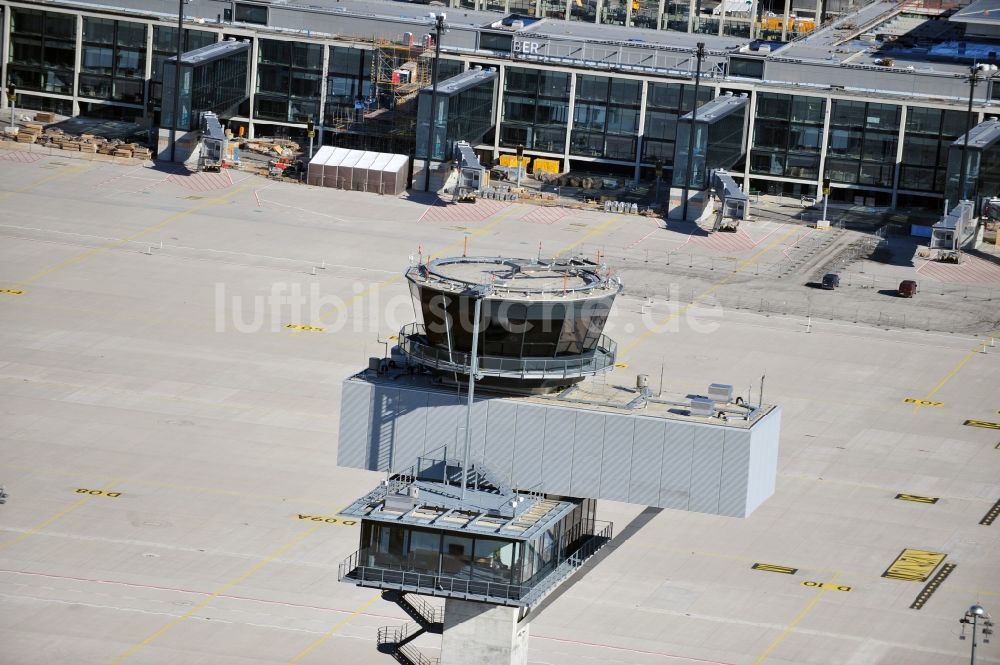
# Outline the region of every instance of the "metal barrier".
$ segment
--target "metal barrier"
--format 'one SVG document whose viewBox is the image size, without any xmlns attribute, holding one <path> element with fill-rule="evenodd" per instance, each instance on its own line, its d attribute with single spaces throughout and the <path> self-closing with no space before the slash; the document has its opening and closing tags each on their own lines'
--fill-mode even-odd
<svg viewBox="0 0 1000 665">
<path fill-rule="evenodd" d="M 477 373 L 487 376 L 530 379 L 572 378 L 601 373 L 613 367 L 617 352 L 617 343 L 603 333 L 598 340 L 594 350 L 564 358 L 525 358 L 483 355 L 477 355 Z M 424 325 L 414 323 L 402 327 L 399 336 L 399 347 L 415 363 L 428 368 L 448 372 L 469 373 L 471 364 L 471 353 L 438 348 L 427 343 Z"/>
<path fill-rule="evenodd" d="M 454 597 L 479 600 L 511 606 L 527 606 L 538 601 L 581 566 L 583 562 L 610 540 L 613 534 L 613 524 L 609 522 L 594 523 L 604 525 L 599 532 L 590 535 L 549 573 L 533 584 L 517 584 L 451 577 L 446 575 L 372 566 L 359 566 L 361 549 L 353 553 L 338 566 L 338 580 L 350 579 L 356 581 L 358 585 L 436 596 Z M 431 611 L 434 617 L 438 616 L 436 611 Z"/>
</svg>

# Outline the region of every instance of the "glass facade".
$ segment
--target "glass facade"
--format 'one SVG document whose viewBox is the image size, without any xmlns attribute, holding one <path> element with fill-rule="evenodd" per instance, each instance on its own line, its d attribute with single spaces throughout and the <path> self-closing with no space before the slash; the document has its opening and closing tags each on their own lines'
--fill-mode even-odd
<svg viewBox="0 0 1000 665">
<path fill-rule="evenodd" d="M 574 500 L 578 504 L 570 513 L 526 542 L 492 536 L 454 532 L 401 524 L 389 524 L 368 520 L 362 520 L 358 566 L 370 568 L 407 571 L 429 575 L 438 575 L 455 579 L 515 585 L 534 586 L 580 545 L 581 541 L 595 532 L 595 501 L 591 499 Z"/>
<path fill-rule="evenodd" d="M 9 46 L 8 80 L 20 90 L 27 90 L 72 95 L 75 59 L 77 17 L 72 14 L 39 11 L 11 7 L 11 31 Z"/>
<path fill-rule="evenodd" d="M 511 148 L 523 145 L 526 149 L 558 153 L 564 152 L 569 110 L 570 74 L 563 72 L 545 71 L 525 68 L 509 67 L 506 71 L 506 80 L 499 141 L 501 146 Z"/>
<path fill-rule="evenodd" d="M 834 182 L 892 189 L 900 118 L 900 107 L 895 105 L 849 100 L 833 100 L 829 136 L 828 156 L 825 177 Z"/>
<path fill-rule="evenodd" d="M 965 186 L 959 192 L 959 181 L 961 173 L 962 144 L 952 144 L 949 149 L 948 176 L 946 195 L 950 202 L 955 202 L 961 198 L 970 200 L 982 197 L 1000 197 L 1000 150 L 996 144 L 983 149 L 970 146 L 966 152 Z"/>
<path fill-rule="evenodd" d="M 88 98 L 119 101 L 140 104 L 144 102 L 146 53 L 146 24 L 100 18 L 84 17 L 82 42 L 81 67 L 79 78 L 79 96 Z"/>
<path fill-rule="evenodd" d="M 162 98 L 163 62 L 167 59 L 176 55 L 176 27 L 153 25 L 153 43 L 151 73 L 150 96 L 159 103 Z M 193 30 L 185 28 L 182 40 L 182 52 L 188 52 L 219 41 L 217 33 L 207 31 Z"/>
<path fill-rule="evenodd" d="M 911 107 L 907 110 L 906 126 L 898 187 L 902 190 L 911 190 L 923 193 L 944 193 L 948 159 L 948 146 L 964 133 L 966 113 L 959 111 L 950 111 L 938 109 Z"/>
<path fill-rule="evenodd" d="M 323 71 L 323 46 L 319 44 L 262 39 L 258 41 L 258 65 L 256 94 L 254 100 L 254 113 L 257 118 L 286 122 L 303 123 L 310 119 L 319 120 L 319 104 Z"/>
<path fill-rule="evenodd" d="M 691 111 L 692 107 L 694 86 L 674 83 L 650 83 L 648 86 L 641 161 L 646 164 L 655 164 L 659 159 L 666 170 L 673 166 L 674 148 L 678 118 Z M 699 107 L 714 97 L 714 91 L 706 86 L 699 88 Z"/>
<path fill-rule="evenodd" d="M 571 139 L 570 152 L 575 155 L 606 158 L 616 160 L 635 161 L 642 89 L 642 81 L 587 75 L 578 75 L 576 85 L 574 124 Z"/>
<path fill-rule="evenodd" d="M 679 119 L 674 159 L 673 184 L 676 188 L 687 186 L 687 161 L 690 155 L 693 159 L 690 188 L 701 191 L 708 187 L 708 174 L 717 167 L 729 170 L 737 166 L 744 155 L 746 116 L 749 105 L 745 99 L 736 102 L 734 97 L 720 97 L 706 106 L 704 119 L 700 114 L 695 122 L 694 149 L 689 151 L 692 117 Z"/>
<path fill-rule="evenodd" d="M 592 23 L 596 22 L 598 2 L 598 0 L 573 0 L 570 4 L 570 15 L 568 19 Z"/>
<path fill-rule="evenodd" d="M 243 48 L 216 58 L 195 64 L 182 61 L 181 76 L 180 121 L 177 126 L 187 130 L 199 128 L 201 112 L 211 111 L 222 116 L 229 116 L 248 95 L 249 48 Z M 168 128 L 172 123 L 174 107 L 174 78 L 175 60 L 163 62 L 165 85 L 161 123 Z"/>
<path fill-rule="evenodd" d="M 768 93 L 759 93 L 757 98 L 756 119 L 750 161 L 751 174 L 814 180 L 818 180 L 825 110 L 825 100 L 821 98 Z"/>
<path fill-rule="evenodd" d="M 435 114 L 434 140 L 432 156 L 433 161 L 451 160 L 455 142 L 466 141 L 473 145 L 478 144 L 493 125 L 494 115 L 493 111 L 497 77 L 470 73 L 469 76 L 479 76 L 482 80 L 459 91 L 447 94 L 439 90 L 437 97 L 438 108 Z M 425 89 L 420 91 L 416 130 L 416 157 L 426 158 L 431 111 L 432 91 Z"/>
<path fill-rule="evenodd" d="M 600 23 L 611 25 L 626 25 L 627 11 L 627 0 L 603 0 L 601 8 Z"/>
<path fill-rule="evenodd" d="M 327 78 L 325 117 L 326 124 L 333 124 L 345 114 L 353 114 L 356 102 L 369 98 L 372 94 L 371 74 L 372 58 L 372 50 L 347 47 L 331 47 L 329 49 L 329 62 Z"/>
<path fill-rule="evenodd" d="M 483 312 L 483 320 L 479 341 L 479 353 L 484 355 L 523 358 L 549 358 L 580 354 L 595 351 L 615 297 L 613 294 L 605 297 L 570 302 L 536 303 L 507 302 L 502 305 L 488 305 Z M 431 345 L 467 353 L 472 350 L 472 299 L 451 297 L 433 289 L 420 289 L 411 283 L 411 293 L 415 302 L 421 306 L 417 318 L 424 323 L 427 340 Z M 445 321 L 462 322 L 461 325 L 445 325 Z"/>
<path fill-rule="evenodd" d="M 656 29 L 659 10 L 659 0 L 631 0 L 632 4 L 632 9 L 630 21 L 630 26 L 651 29 Z"/>
</svg>

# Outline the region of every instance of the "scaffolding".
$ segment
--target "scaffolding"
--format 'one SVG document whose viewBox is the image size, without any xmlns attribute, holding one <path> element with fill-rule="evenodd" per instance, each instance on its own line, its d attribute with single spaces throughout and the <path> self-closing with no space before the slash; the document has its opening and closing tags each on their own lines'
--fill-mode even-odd
<svg viewBox="0 0 1000 665">
<path fill-rule="evenodd" d="M 415 138 L 418 90 L 431 84 L 431 66 L 433 50 L 423 46 L 411 44 L 405 38 L 402 43 L 374 38 L 372 42 L 371 81 L 371 93 L 367 99 L 358 102 L 353 110 L 343 108 L 331 110 L 329 127 L 337 137 L 335 145 L 359 149 L 411 154 Z"/>
</svg>

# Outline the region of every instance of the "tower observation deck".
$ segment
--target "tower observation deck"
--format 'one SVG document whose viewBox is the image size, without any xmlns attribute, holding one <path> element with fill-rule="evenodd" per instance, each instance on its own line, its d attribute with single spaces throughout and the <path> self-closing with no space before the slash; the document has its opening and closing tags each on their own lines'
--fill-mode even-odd
<svg viewBox="0 0 1000 665">
<path fill-rule="evenodd" d="M 602 332 L 615 298 L 623 290 L 620 280 L 607 268 L 582 258 L 560 259 L 548 261 L 495 257 L 455 257 L 438 259 L 412 267 L 406 272 L 418 320 L 400 331 L 400 348 L 409 362 L 447 378 L 468 377 L 475 354 L 477 380 L 487 387 L 493 386 L 520 392 L 547 392 L 607 371 L 615 365 L 616 343 Z"/>
</svg>

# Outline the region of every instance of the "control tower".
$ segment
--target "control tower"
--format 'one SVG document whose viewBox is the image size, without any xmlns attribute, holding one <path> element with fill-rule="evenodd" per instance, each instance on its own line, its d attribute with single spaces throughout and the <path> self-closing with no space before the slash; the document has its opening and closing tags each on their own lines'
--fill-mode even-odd
<svg viewBox="0 0 1000 665">
<path fill-rule="evenodd" d="M 337 465 L 383 472 L 386 479 L 340 513 L 361 522 L 359 549 L 340 564 L 339 579 L 356 585 L 381 589 L 416 622 L 379 631 L 379 648 L 405 663 L 431 663 L 412 643 L 425 632 L 442 632 L 440 665 L 526 664 L 530 614 L 551 591 L 566 583 L 612 538 L 612 524 L 595 521 L 597 498 L 745 518 L 774 492 L 780 419 L 778 406 L 748 404 L 726 384 L 711 384 L 705 394 L 653 392 L 642 374 L 633 389 L 583 380 L 613 369 L 617 345 L 602 332 L 622 283 L 607 267 L 581 258 L 546 260 L 454 256 L 421 263 L 405 271 L 418 321 L 403 327 L 390 357 L 370 359 L 368 369 L 344 380 Z M 426 597 L 444 598 L 442 608 Z"/>
<path fill-rule="evenodd" d="M 456 257 L 438 259 L 409 268 L 406 272 L 418 321 L 401 329 L 399 346 L 410 364 L 427 370 L 449 381 L 467 380 L 475 354 L 479 385 L 515 392 L 550 392 L 612 369 L 617 345 L 602 332 L 616 295 L 623 289 L 619 280 L 607 268 L 579 258 L 546 262 L 495 257 Z"/>
</svg>

